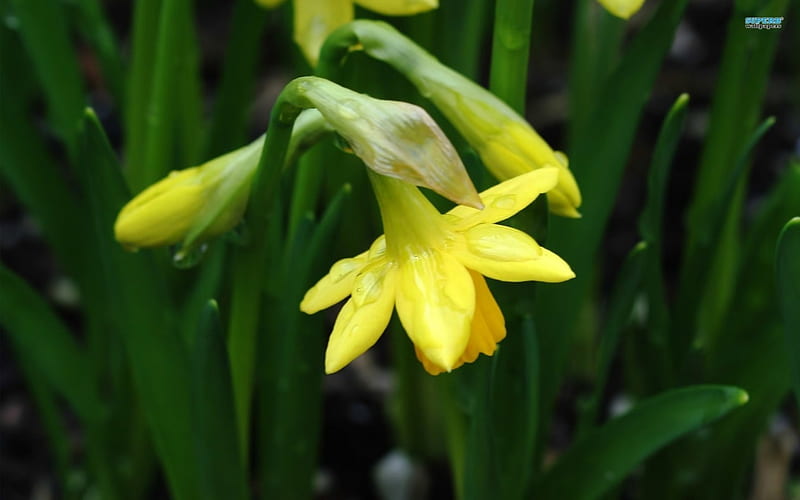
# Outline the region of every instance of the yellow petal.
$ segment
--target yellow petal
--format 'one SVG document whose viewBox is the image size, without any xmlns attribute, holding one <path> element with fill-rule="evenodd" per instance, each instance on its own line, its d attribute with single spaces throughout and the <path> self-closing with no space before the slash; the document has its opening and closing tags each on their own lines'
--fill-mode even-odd
<svg viewBox="0 0 800 500">
<path fill-rule="evenodd" d="M 390 320 L 395 300 L 396 270 L 393 265 L 385 260 L 367 265 L 355 280 L 352 297 L 343 307 L 338 316 L 326 350 L 325 371 L 329 374 L 338 371 L 367 350 L 375 343 L 386 328 Z"/>
<path fill-rule="evenodd" d="M 307 291 L 300 305 L 300 310 L 308 314 L 312 314 L 336 304 L 351 294 L 356 278 L 368 261 L 368 252 L 364 252 L 355 257 L 339 260 L 332 266 L 328 274 L 318 281 L 312 288 Z"/>
<path fill-rule="evenodd" d="M 175 244 L 183 238 L 197 214 L 201 211 L 206 201 L 207 187 L 204 182 L 202 172 L 199 166 L 187 169 L 173 172 L 165 178 L 149 187 L 124 206 L 117 218 L 114 229 L 116 238 L 124 247 L 135 248 Z"/>
<path fill-rule="evenodd" d="M 378 13 L 391 16 L 399 16 L 412 15 L 438 8 L 438 0 L 354 0 L 358 5 Z"/>
<path fill-rule="evenodd" d="M 466 348 L 475 307 L 475 293 L 474 286 L 467 270 L 454 258 L 448 254 L 431 250 L 429 253 L 412 256 L 400 264 L 396 301 L 397 311 L 404 328 L 412 341 L 432 362 L 448 371 L 452 369 Z"/>
<path fill-rule="evenodd" d="M 475 361 L 480 353 L 491 355 L 496 351 L 497 343 L 505 338 L 506 332 L 503 314 L 490 291 L 483 276 L 473 271 L 469 271 L 475 287 L 476 299 L 476 308 L 471 327 L 470 336 L 466 349 L 453 368 L 454 369 L 465 363 L 470 363 Z M 427 372 L 432 375 L 438 375 L 446 370 L 429 360 L 421 350 L 415 347 L 415 354 Z"/>
<path fill-rule="evenodd" d="M 465 229 L 481 223 L 493 223 L 509 218 L 530 204 L 540 194 L 548 191 L 555 186 L 558 178 L 558 168 L 548 167 L 528 172 L 500 183 L 481 193 L 480 197 L 484 205 L 484 210 L 478 210 L 471 207 L 459 205 L 447 213 L 455 219 L 453 223 L 456 229 Z"/>
<path fill-rule="evenodd" d="M 352 0 L 294 0 L 294 38 L 312 67 L 316 65 L 321 47 L 329 34 L 337 28 L 351 21 L 354 16 Z"/>
<path fill-rule="evenodd" d="M 496 350 L 498 342 L 505 338 L 506 332 L 503 314 L 487 285 L 483 276 L 474 271 L 470 271 L 476 293 L 476 308 L 469 341 L 461 360 L 462 363 L 475 361 L 480 353 L 491 356 Z"/>
<path fill-rule="evenodd" d="M 529 236 L 521 231 L 504 226 L 484 224 L 475 227 L 465 232 L 463 241 L 452 241 L 452 253 L 467 267 L 493 279 L 512 282 L 531 281 L 560 282 L 573 278 L 574 274 L 568 264 L 555 254 L 541 247 Z"/>
<path fill-rule="evenodd" d="M 615 16 L 624 19 L 628 19 L 640 9 L 644 2 L 644 0 L 598 0 L 600 4 L 604 6 L 606 10 Z"/>
</svg>

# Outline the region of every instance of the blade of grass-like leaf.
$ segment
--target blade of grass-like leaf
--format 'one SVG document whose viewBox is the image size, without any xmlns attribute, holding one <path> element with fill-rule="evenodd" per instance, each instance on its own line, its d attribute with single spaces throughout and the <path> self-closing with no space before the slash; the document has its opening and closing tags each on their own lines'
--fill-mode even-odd
<svg viewBox="0 0 800 500">
<path fill-rule="evenodd" d="M 180 72 L 176 70 L 182 65 L 181 60 L 187 45 L 184 39 L 186 29 L 179 29 L 187 23 L 184 17 L 191 11 L 188 0 L 164 0 L 160 5 L 158 17 L 158 27 L 152 71 L 152 89 L 149 100 L 145 103 L 146 115 L 144 134 L 142 165 L 138 165 L 132 173 L 137 172 L 141 174 L 135 178 L 132 186 L 134 190 L 139 190 L 161 178 L 170 170 L 178 131 L 175 127 L 177 113 L 183 109 L 181 105 L 175 106 L 174 100 L 182 101 L 176 92 L 180 87 Z"/>
<path fill-rule="evenodd" d="M 619 58 L 619 48 L 627 23 L 619 18 L 611 15 L 594 0 L 580 0 L 575 3 L 575 14 L 572 37 L 572 48 L 573 52 L 570 62 L 569 95 L 570 102 L 569 139 L 568 144 L 573 145 L 576 140 L 575 133 L 584 126 L 603 88 L 603 85 Z"/>
<path fill-rule="evenodd" d="M 188 422 L 192 421 L 191 389 L 188 353 L 176 328 L 174 313 L 164 284 L 150 253 L 126 253 L 113 239 L 113 225 L 115 217 L 129 197 L 118 163 L 93 112 L 87 109 L 80 138 L 80 159 L 77 173 L 88 194 L 96 235 L 91 243 L 101 249 L 99 266 L 106 277 L 107 306 L 116 321 L 111 330 L 122 337 L 130 364 L 135 385 L 173 496 L 180 500 L 199 499 L 194 435 Z"/>
<path fill-rule="evenodd" d="M 483 464 L 487 469 L 494 469 L 495 480 L 492 491 L 501 498 L 522 498 L 533 475 L 538 425 L 539 383 L 539 354 L 534 321 L 529 315 L 512 324 L 512 332 L 499 347 L 492 360 L 489 387 L 489 404 L 482 409 L 489 414 L 491 435 L 491 455 L 495 460 Z M 482 459 L 489 458 L 486 453 L 477 453 Z M 468 471 L 467 474 L 473 473 L 480 474 L 480 471 Z"/>
<path fill-rule="evenodd" d="M 199 464 L 198 476 L 202 484 L 202 498 L 213 500 L 221 499 L 242 500 L 248 498 L 245 475 L 238 448 L 238 438 L 230 373 L 226 349 L 216 301 L 209 301 L 203 311 L 199 329 L 192 353 L 192 386 L 194 425 L 195 435 L 201 437 L 195 440 Z"/>
<path fill-rule="evenodd" d="M 609 303 L 607 316 L 603 324 L 599 356 L 594 390 L 587 404 L 581 419 L 582 427 L 579 431 L 579 437 L 594 428 L 598 415 L 598 407 L 607 383 L 608 376 L 619 342 L 619 337 L 629 320 L 637 294 L 641 290 L 644 279 L 646 266 L 650 260 L 651 247 L 645 242 L 640 242 L 631 250 L 618 275 Z"/>
<path fill-rule="evenodd" d="M 749 163 L 749 159 L 753 149 L 760 139 L 774 125 L 775 119 L 771 117 L 765 120 L 752 134 L 740 152 L 736 163 L 729 173 L 729 177 L 719 184 L 717 193 L 706 212 L 696 220 L 696 227 L 702 228 L 700 233 L 706 236 L 696 241 L 691 253 L 702 252 L 711 259 L 711 263 L 703 259 L 692 259 L 683 264 L 682 273 L 686 276 L 692 276 L 692 280 L 706 283 L 717 268 L 712 256 L 717 243 L 727 228 L 726 224 L 738 187 Z M 702 348 L 709 342 L 714 340 L 714 336 L 717 332 L 709 327 L 700 324 L 699 307 L 701 296 L 704 290 L 696 287 L 682 289 L 675 306 L 677 324 L 673 330 L 673 355 L 680 366 L 681 361 L 686 354 L 686 350 L 693 340 L 694 348 Z"/>
<path fill-rule="evenodd" d="M 230 30 L 230 36 L 222 70 L 222 77 L 218 90 L 205 150 L 205 157 L 213 157 L 235 148 L 246 141 L 247 113 L 255 88 L 255 70 L 258 56 L 261 52 L 259 43 L 267 18 L 267 13 L 252 0 L 236 0 Z"/>
<path fill-rule="evenodd" d="M 49 384 L 65 397 L 77 414 L 85 421 L 102 419 L 106 411 L 99 397 L 85 352 L 83 352 L 68 329 L 58 320 L 34 290 L 18 277 L 0 264 L 0 320 L 6 329 L 17 350 L 24 353 L 24 359 L 28 359 L 36 365 L 38 370 L 45 374 Z"/>
<path fill-rule="evenodd" d="M 195 30 L 192 1 L 185 1 L 181 4 L 184 10 L 179 17 L 179 24 L 176 28 L 182 33 L 179 38 L 181 46 L 177 65 L 171 69 L 177 74 L 173 83 L 176 87 L 172 92 L 176 92 L 178 113 L 174 117 L 174 126 L 178 131 L 176 138 L 178 155 L 171 159 L 181 167 L 188 165 L 195 165 L 201 160 L 202 142 L 205 138 L 205 124 L 203 120 L 203 109 L 201 83 L 198 65 L 200 56 L 198 50 L 197 34 Z M 173 168 L 168 165 L 168 171 Z"/>
<path fill-rule="evenodd" d="M 776 276 L 778 300 L 782 311 L 783 325 L 786 341 L 786 347 L 789 354 L 795 395 L 800 405 L 800 217 L 795 217 L 787 223 L 781 232 L 777 245 L 776 254 Z"/>
<path fill-rule="evenodd" d="M 261 436 L 261 449 L 262 493 L 265 498 L 308 498 L 311 494 L 312 478 L 316 465 L 322 396 L 321 390 L 323 369 L 324 339 L 320 316 L 307 316 L 299 311 L 299 304 L 306 289 L 311 273 L 321 271 L 319 256 L 332 237 L 350 189 L 348 184 L 341 188 L 328 207 L 319 224 L 315 226 L 310 215 L 297 228 L 294 241 L 286 248 L 281 272 L 283 284 L 280 296 L 270 296 L 271 324 L 280 323 L 280 328 L 271 327 L 261 341 L 260 360 L 263 366 Z"/>
<path fill-rule="evenodd" d="M 76 135 L 85 103 L 83 85 L 76 56 L 73 51 L 64 13 L 61 4 L 54 0 L 12 0 L 14 11 L 19 22 L 20 33 L 30 55 L 30 59 L 44 91 L 52 124 L 60 137 L 65 143 L 70 153 L 74 155 Z"/>
<path fill-rule="evenodd" d="M 645 275 L 648 312 L 647 319 L 647 348 L 650 353 L 647 359 L 658 360 L 652 370 L 655 378 L 661 380 L 661 387 L 668 386 L 667 380 L 672 379 L 673 363 L 669 354 L 667 331 L 669 327 L 669 312 L 666 301 L 662 268 L 662 229 L 664 217 L 664 200 L 668 182 L 668 175 L 684 126 L 689 98 L 688 94 L 681 94 L 677 99 L 666 116 L 660 130 L 650 167 L 648 178 L 648 193 L 644 208 L 638 218 L 638 228 L 640 236 L 648 245 L 647 259 Z"/>
<path fill-rule="evenodd" d="M 686 6 L 686 0 L 661 2 L 653 17 L 634 39 L 617 68 L 606 81 L 584 126 L 575 130 L 570 163 L 583 192 L 584 203 L 581 208 L 583 216 L 581 220 L 552 218 L 548 231 L 548 246 L 571 265 L 577 278 L 562 284 L 539 287 L 536 306 L 541 352 L 548 354 L 542 357 L 541 372 L 549 375 L 542 387 L 542 412 L 548 415 L 559 384 L 566 354 L 575 326 L 575 320 L 593 281 L 596 264 L 595 255 L 601 242 L 606 222 L 611 212 L 630 147 L 637 129 L 643 106 Z"/>
<path fill-rule="evenodd" d="M 780 315 L 774 281 L 766 278 L 774 275 L 775 249 L 773 243 L 785 221 L 800 212 L 800 165 L 790 165 L 764 203 L 763 207 L 748 231 L 743 253 L 743 260 L 735 284 L 737 292 L 732 299 L 724 328 L 725 334 L 704 351 L 703 365 L 707 367 L 705 375 L 707 379 L 736 385 L 746 390 L 752 396 L 749 404 L 716 426 L 713 433 L 691 437 L 674 444 L 646 468 L 643 480 L 642 498 L 648 498 L 654 495 L 672 498 L 680 498 L 691 494 L 709 498 L 730 498 L 745 485 L 730 478 L 744 477 L 752 462 L 754 448 L 740 446 L 744 442 L 755 442 L 789 386 L 787 352 L 778 324 Z M 695 479 L 677 483 L 664 476 L 662 470 L 677 470 L 676 474 Z"/>
<path fill-rule="evenodd" d="M 149 105 L 153 91 L 153 81 L 152 74 L 155 58 L 159 16 L 162 4 L 161 0 L 137 0 L 133 5 L 133 18 L 131 58 L 125 105 L 125 161 L 127 169 L 126 175 L 132 188 L 137 191 L 146 185 L 144 167 L 146 137 L 149 124 Z"/>
<path fill-rule="evenodd" d="M 716 194 L 729 177 L 731 169 L 739 160 L 739 149 L 730 146 L 745 143 L 758 119 L 780 31 L 759 36 L 758 30 L 747 29 L 742 21 L 745 16 L 783 16 L 789 0 L 769 0 L 756 2 L 736 2 L 728 23 L 727 34 L 717 85 L 715 89 L 707 137 L 701 157 L 693 197 L 687 214 L 687 234 L 677 296 L 686 299 L 676 310 L 676 316 L 681 323 L 676 331 L 693 335 L 696 331 L 695 343 L 704 344 L 721 332 L 727 313 L 727 307 L 734 294 L 733 278 L 736 274 L 740 259 L 740 224 L 744 199 L 745 175 L 741 180 L 725 211 L 725 217 L 717 222 L 724 229 L 712 236 L 706 219 L 709 212 L 715 209 Z M 705 279 L 698 280 L 693 270 L 710 267 Z"/>
<path fill-rule="evenodd" d="M 672 390 L 646 400 L 636 406 L 628 413 L 609 422 L 571 447 L 553 468 L 545 474 L 537 489 L 537 498 L 578 500 L 598 498 L 621 481 L 643 460 L 660 448 L 689 431 L 709 423 L 746 402 L 748 398 L 747 393 L 735 387 L 727 386 L 696 386 Z"/>
</svg>

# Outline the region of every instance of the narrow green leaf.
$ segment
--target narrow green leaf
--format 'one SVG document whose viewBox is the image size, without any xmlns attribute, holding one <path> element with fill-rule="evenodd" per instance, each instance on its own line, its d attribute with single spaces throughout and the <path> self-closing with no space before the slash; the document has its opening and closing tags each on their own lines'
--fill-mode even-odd
<svg viewBox="0 0 800 500">
<path fill-rule="evenodd" d="M 203 312 L 200 326 L 192 353 L 192 387 L 194 426 L 196 450 L 199 462 L 198 477 L 202 483 L 202 498 L 210 500 L 222 499 L 243 500 L 249 497 L 245 480 L 245 474 L 238 447 L 233 395 L 225 344 L 216 301 L 208 302 Z"/>
<path fill-rule="evenodd" d="M 230 30 L 230 36 L 223 65 L 221 81 L 217 91 L 213 114 L 206 144 L 205 157 L 213 157 L 235 148 L 244 143 L 247 124 L 247 112 L 255 90 L 255 70 L 258 57 L 261 53 L 259 41 L 265 27 L 267 16 L 265 11 L 252 0 L 236 0 Z"/>
<path fill-rule="evenodd" d="M 181 95 L 177 93 L 181 86 L 181 77 L 184 72 L 176 70 L 184 64 L 182 58 L 188 45 L 185 40 L 185 18 L 191 11 L 189 0 L 164 0 L 160 6 L 154 59 L 150 74 L 152 78 L 152 91 L 149 99 L 145 104 L 147 116 L 144 136 L 142 165 L 137 165 L 136 169 L 140 174 L 133 184 L 133 189 L 141 189 L 159 179 L 174 167 L 173 158 L 177 141 L 176 117 L 184 108 Z M 179 169 L 188 165 L 178 165 Z M 176 106 L 175 100 L 180 104 Z"/>
<path fill-rule="evenodd" d="M 800 404 L 800 217 L 795 217 L 785 225 L 778 240 L 776 252 L 776 278 L 778 299 L 782 312 L 787 352 L 789 353 L 793 384 L 796 398 Z"/>
<path fill-rule="evenodd" d="M 495 481 L 491 483 L 492 489 L 487 494 L 496 494 L 501 498 L 523 498 L 534 469 L 538 423 L 539 352 L 534 321 L 529 315 L 519 321 L 515 321 L 509 336 L 498 346 L 498 350 L 492 358 L 488 405 L 483 407 L 489 417 L 490 453 L 478 453 L 476 457 L 484 468 L 493 472 Z M 468 470 L 467 474 L 482 474 L 481 470 Z"/>
<path fill-rule="evenodd" d="M 0 321 L 7 331 L 17 350 L 24 353 L 24 359 L 30 360 L 46 376 L 48 383 L 64 396 L 78 415 L 84 420 L 89 421 L 101 419 L 106 412 L 97 391 L 86 354 L 81 349 L 70 332 L 52 312 L 35 291 L 22 280 L 0 264 Z"/>
<path fill-rule="evenodd" d="M 683 130 L 688 107 L 689 94 L 681 94 L 676 100 L 662 123 L 648 174 L 648 193 L 644 208 L 638 220 L 639 235 L 648 245 L 645 275 L 647 304 L 648 309 L 646 338 L 641 339 L 640 344 L 645 351 L 641 354 L 647 359 L 655 361 L 650 371 L 654 378 L 661 381 L 660 386 L 664 387 L 673 376 L 673 364 L 668 347 L 668 332 L 670 315 L 667 304 L 662 267 L 664 206 L 669 173 L 678 143 Z"/>
<path fill-rule="evenodd" d="M 163 276 L 159 274 L 151 253 L 143 252 L 136 254 L 125 252 L 113 239 L 113 222 L 118 212 L 129 197 L 117 160 L 93 112 L 87 109 L 80 138 L 80 159 L 77 173 L 88 194 L 96 235 L 92 244 L 101 248 L 99 266 L 106 277 L 107 308 L 112 311 L 115 322 L 109 331 L 118 334 L 124 342 L 135 385 L 173 496 L 180 500 L 199 499 L 195 445 L 196 437 L 187 423 L 192 421 L 190 370 L 188 353 L 179 335 Z"/>
<path fill-rule="evenodd" d="M 149 122 L 149 109 L 153 88 L 153 72 L 156 50 L 156 44 L 162 0 L 138 0 L 132 4 L 133 16 L 131 58 L 125 104 L 125 153 L 127 177 L 131 186 L 137 191 L 145 186 L 145 147 Z"/>
<path fill-rule="evenodd" d="M 320 315 L 307 316 L 299 311 L 299 304 L 306 289 L 311 273 L 320 272 L 320 254 L 332 239 L 345 200 L 350 194 L 350 187 L 345 184 L 334 198 L 316 227 L 310 214 L 297 228 L 294 239 L 286 249 L 280 271 L 283 283 L 280 295 L 270 297 L 269 327 L 261 339 L 260 349 L 263 379 L 261 395 L 262 409 L 260 450 L 262 478 L 261 491 L 265 498 L 303 499 L 311 496 L 311 483 L 316 464 L 320 426 L 321 392 L 323 369 L 324 337 Z"/>
<path fill-rule="evenodd" d="M 747 393 L 735 387 L 727 386 L 694 386 L 670 391 L 643 401 L 626 414 L 611 421 L 573 446 L 545 475 L 537 490 L 536 498 L 581 500 L 599 498 L 622 480 L 642 461 L 654 452 L 683 434 L 709 423 L 746 402 L 748 398 Z"/>
<path fill-rule="evenodd" d="M 53 0 L 12 0 L 14 11 L 18 19 L 20 32 L 47 100 L 49 114 L 52 123 L 61 138 L 66 144 L 70 153 L 74 153 L 76 136 L 85 103 L 83 85 L 76 56 L 73 51 L 65 16 L 60 2 Z"/>
<path fill-rule="evenodd" d="M 717 331 L 713 317 L 719 314 L 715 308 L 701 307 L 703 294 L 730 295 L 734 289 L 732 280 L 735 276 L 725 276 L 726 282 L 731 281 L 730 286 L 723 288 L 711 286 L 710 282 L 718 269 L 723 265 L 723 256 L 715 255 L 719 242 L 726 237 L 730 212 L 735 204 L 735 198 L 754 147 L 765 133 L 771 128 L 775 121 L 774 117 L 769 117 L 753 132 L 740 151 L 737 160 L 726 179 L 721 183 L 706 212 L 696 219 L 696 226 L 703 237 L 697 239 L 689 252 L 695 255 L 706 255 L 703 259 L 694 258 L 687 261 L 681 269 L 682 278 L 702 284 L 682 287 L 675 306 L 677 324 L 673 330 L 673 354 L 679 362 L 692 340 L 695 348 L 702 348 L 713 339 Z M 721 308 L 728 304 L 726 300 L 718 303 Z M 734 255 L 726 254 L 730 258 L 738 258 L 738 250 Z"/>
<path fill-rule="evenodd" d="M 594 280 L 596 268 L 596 254 L 602 239 L 607 221 L 614 203 L 626 162 L 645 103 L 687 4 L 686 0 L 662 2 L 651 19 L 634 38 L 618 65 L 597 93 L 590 115 L 574 133 L 570 154 L 570 166 L 583 192 L 582 218 L 578 220 L 552 217 L 548 230 L 548 248 L 554 251 L 570 264 L 577 276 L 569 282 L 539 287 L 536 306 L 541 351 L 548 354 L 542 358 L 542 373 L 549 374 L 541 389 L 543 401 L 541 407 L 544 414 L 548 414 L 559 385 L 566 355 L 576 325 L 575 321 Z"/>
<path fill-rule="evenodd" d="M 649 260 L 650 247 L 646 242 L 641 242 L 632 249 L 618 274 L 608 307 L 608 311 L 603 325 L 594 391 L 589 401 L 583 418 L 584 432 L 594 428 L 598 410 L 598 406 L 604 391 L 613 359 L 617 351 L 620 335 L 629 321 L 635 300 L 642 287 L 646 267 Z"/>
</svg>

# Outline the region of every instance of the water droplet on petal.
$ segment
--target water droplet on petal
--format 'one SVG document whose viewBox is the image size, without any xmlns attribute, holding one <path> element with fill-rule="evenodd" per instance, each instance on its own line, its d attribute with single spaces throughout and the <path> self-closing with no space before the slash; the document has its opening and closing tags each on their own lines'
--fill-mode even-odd
<svg viewBox="0 0 800 500">
<path fill-rule="evenodd" d="M 179 269 L 187 269 L 195 266 L 201 262 L 208 249 L 208 245 L 204 243 L 198 246 L 188 250 L 186 250 L 179 248 L 174 252 L 172 262 L 174 266 Z"/>
<path fill-rule="evenodd" d="M 492 207 L 500 209 L 508 210 L 513 209 L 516 203 L 516 194 L 507 194 L 509 195 L 504 195 L 497 198 L 492 202 Z"/>
</svg>

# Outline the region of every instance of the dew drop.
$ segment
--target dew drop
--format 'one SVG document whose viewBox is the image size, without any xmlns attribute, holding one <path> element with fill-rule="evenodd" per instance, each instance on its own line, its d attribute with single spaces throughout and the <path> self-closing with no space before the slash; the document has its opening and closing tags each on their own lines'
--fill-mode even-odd
<svg viewBox="0 0 800 500">
<path fill-rule="evenodd" d="M 188 250 L 176 247 L 177 249 L 173 254 L 173 258 L 172 260 L 173 266 L 179 269 L 188 269 L 200 264 L 208 249 L 208 245 L 204 243 L 198 246 Z"/>
<path fill-rule="evenodd" d="M 516 195 L 512 194 L 501 196 L 494 200 L 491 207 L 508 210 L 514 208 L 516 201 Z"/>
</svg>

